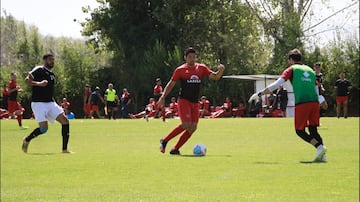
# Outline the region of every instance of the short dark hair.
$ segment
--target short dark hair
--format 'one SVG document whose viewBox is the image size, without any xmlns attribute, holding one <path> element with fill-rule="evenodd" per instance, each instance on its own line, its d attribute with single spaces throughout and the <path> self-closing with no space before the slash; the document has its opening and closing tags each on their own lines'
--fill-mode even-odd
<svg viewBox="0 0 360 202">
<path fill-rule="evenodd" d="M 288 59 L 292 59 L 297 62 L 301 61 L 302 60 L 302 56 L 300 50 L 296 49 L 292 49 L 294 50 L 289 51 L 288 55 Z"/>
<path fill-rule="evenodd" d="M 45 60 L 50 57 L 54 57 L 53 54 L 49 53 L 48 53 L 43 56 L 43 60 Z"/>
<path fill-rule="evenodd" d="M 193 53 L 197 54 L 196 53 L 196 52 L 194 48 L 192 47 L 190 47 L 186 49 L 184 54 L 186 58 L 188 55 L 188 54 Z"/>
</svg>

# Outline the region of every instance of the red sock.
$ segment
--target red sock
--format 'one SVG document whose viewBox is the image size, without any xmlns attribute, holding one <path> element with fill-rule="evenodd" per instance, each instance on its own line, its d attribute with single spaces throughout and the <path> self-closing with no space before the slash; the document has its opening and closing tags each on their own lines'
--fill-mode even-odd
<svg viewBox="0 0 360 202">
<path fill-rule="evenodd" d="M 179 134 L 185 130 L 180 126 L 182 125 L 180 125 L 178 126 L 171 131 L 163 140 L 166 142 L 170 141 L 171 139 L 175 137 Z"/>
<path fill-rule="evenodd" d="M 181 146 L 182 147 L 184 145 L 191 136 L 187 130 L 181 135 L 181 136 L 178 141 L 174 147 L 175 150 L 179 150 Z"/>
<path fill-rule="evenodd" d="M 18 115 L 17 118 L 19 126 L 22 126 L 22 116 L 20 115 Z"/>
</svg>

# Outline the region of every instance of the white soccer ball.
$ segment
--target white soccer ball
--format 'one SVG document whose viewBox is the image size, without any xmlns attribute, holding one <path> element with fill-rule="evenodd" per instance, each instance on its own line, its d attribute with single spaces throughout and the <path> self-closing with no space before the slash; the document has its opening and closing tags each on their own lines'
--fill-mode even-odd
<svg viewBox="0 0 360 202">
<path fill-rule="evenodd" d="M 196 144 L 193 149 L 193 154 L 197 156 L 205 156 L 207 151 L 207 149 L 205 145 L 203 144 Z"/>
</svg>

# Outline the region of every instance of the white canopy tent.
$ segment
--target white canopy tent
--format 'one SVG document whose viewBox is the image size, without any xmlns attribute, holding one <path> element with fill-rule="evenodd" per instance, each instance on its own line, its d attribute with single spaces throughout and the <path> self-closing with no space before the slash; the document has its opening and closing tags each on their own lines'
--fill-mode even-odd
<svg viewBox="0 0 360 202">
<path fill-rule="evenodd" d="M 247 80 L 251 80 L 255 81 L 254 88 L 254 92 L 257 92 L 265 87 L 279 78 L 279 75 L 257 74 L 259 75 L 235 75 L 223 76 L 224 79 L 236 79 Z M 294 115 L 294 109 L 295 103 L 293 91 L 293 87 L 289 81 L 286 81 L 283 85 L 283 87 L 287 90 L 288 94 L 288 102 L 286 111 L 287 117 L 293 117 Z"/>
</svg>

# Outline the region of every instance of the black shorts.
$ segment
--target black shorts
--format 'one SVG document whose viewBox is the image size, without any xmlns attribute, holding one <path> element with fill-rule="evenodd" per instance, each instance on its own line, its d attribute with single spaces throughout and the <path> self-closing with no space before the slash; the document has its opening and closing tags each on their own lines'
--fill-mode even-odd
<svg viewBox="0 0 360 202">
<path fill-rule="evenodd" d="M 113 101 L 114 102 L 108 101 L 107 102 L 107 108 L 111 108 L 118 107 L 117 102 Z"/>
</svg>

